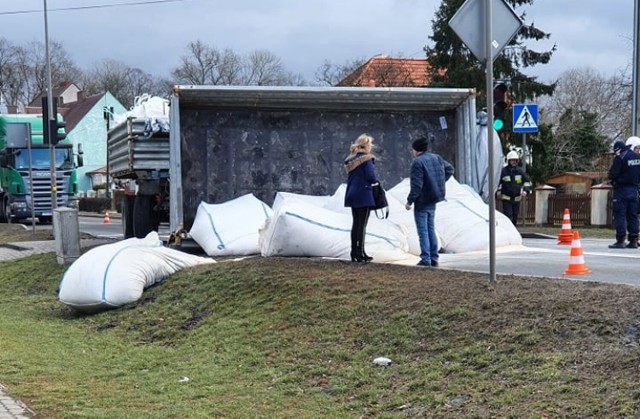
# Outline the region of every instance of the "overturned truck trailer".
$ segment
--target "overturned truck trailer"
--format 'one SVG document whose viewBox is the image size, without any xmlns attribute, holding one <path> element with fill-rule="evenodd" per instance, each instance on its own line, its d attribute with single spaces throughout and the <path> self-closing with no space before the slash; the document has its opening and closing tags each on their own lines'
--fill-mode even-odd
<svg viewBox="0 0 640 419">
<path fill-rule="evenodd" d="M 220 203 L 250 193 L 271 206 L 278 191 L 315 195 L 332 195 L 346 178 L 342 164 L 354 140 L 364 132 L 374 137 L 374 152 L 377 156 L 376 173 L 384 185 L 394 185 L 407 176 L 411 160 L 410 144 L 416 137 L 425 136 L 429 139 L 429 150 L 440 154 L 455 165 L 457 180 L 472 185 L 473 163 L 469 150 L 476 131 L 475 118 L 475 90 L 440 88 L 353 88 L 176 86 L 170 101 L 170 225 L 171 231 L 191 229 L 199 202 Z"/>
</svg>

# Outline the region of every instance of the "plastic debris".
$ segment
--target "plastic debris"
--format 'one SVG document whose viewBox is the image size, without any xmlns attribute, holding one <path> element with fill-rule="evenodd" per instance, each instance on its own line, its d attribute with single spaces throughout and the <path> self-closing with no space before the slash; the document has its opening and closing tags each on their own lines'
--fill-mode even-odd
<svg viewBox="0 0 640 419">
<path fill-rule="evenodd" d="M 392 360 L 388 358 L 384 357 L 378 357 L 373 360 L 373 363 L 380 366 L 388 366 L 392 365 Z"/>
</svg>

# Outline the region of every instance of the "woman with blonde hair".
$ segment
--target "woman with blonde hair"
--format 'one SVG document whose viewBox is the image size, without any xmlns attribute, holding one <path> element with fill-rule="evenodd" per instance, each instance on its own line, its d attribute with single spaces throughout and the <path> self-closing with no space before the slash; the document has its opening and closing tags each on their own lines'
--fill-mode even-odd
<svg viewBox="0 0 640 419">
<path fill-rule="evenodd" d="M 373 259 L 365 253 L 365 242 L 366 228 L 371 208 L 374 207 L 374 199 L 371 185 L 377 182 L 374 166 L 375 157 L 372 153 L 372 147 L 373 137 L 362 133 L 350 147 L 350 153 L 344 161 L 344 166 L 348 176 L 344 205 L 351 208 L 353 221 L 351 232 L 351 261 L 356 262 L 368 262 Z"/>
</svg>

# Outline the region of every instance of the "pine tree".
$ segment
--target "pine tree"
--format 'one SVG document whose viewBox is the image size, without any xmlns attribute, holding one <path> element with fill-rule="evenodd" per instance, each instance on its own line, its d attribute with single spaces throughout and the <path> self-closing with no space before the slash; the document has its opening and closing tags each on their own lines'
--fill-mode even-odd
<svg viewBox="0 0 640 419">
<path fill-rule="evenodd" d="M 463 43 L 448 24 L 455 13 L 462 5 L 465 0 L 443 0 L 432 21 L 433 34 L 429 38 L 433 43 L 433 47 L 424 47 L 430 66 L 430 84 L 435 87 L 474 87 L 479 92 L 478 103 L 479 108 L 486 106 L 484 91 L 486 87 L 484 67 Z M 538 82 L 536 77 L 527 76 L 520 70 L 535 65 L 548 63 L 556 49 L 555 45 L 550 51 L 538 52 L 527 48 L 524 41 L 548 39 L 550 35 L 540 30 L 532 23 L 527 23 L 525 13 L 518 13 L 524 24 L 517 35 L 494 61 L 494 80 L 508 83 L 512 87 L 512 99 L 523 102 L 540 95 L 552 95 L 556 84 L 545 84 Z M 533 4 L 534 0 L 506 0 L 517 12 L 519 7 Z"/>
</svg>

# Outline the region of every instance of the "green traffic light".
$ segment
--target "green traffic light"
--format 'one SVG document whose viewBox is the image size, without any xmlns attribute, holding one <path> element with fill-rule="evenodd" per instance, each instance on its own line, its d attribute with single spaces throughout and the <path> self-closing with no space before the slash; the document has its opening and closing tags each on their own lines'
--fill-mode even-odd
<svg viewBox="0 0 640 419">
<path fill-rule="evenodd" d="M 495 119 L 493 123 L 493 126 L 494 130 L 499 131 L 503 129 L 504 125 L 504 121 L 501 119 Z"/>
</svg>

